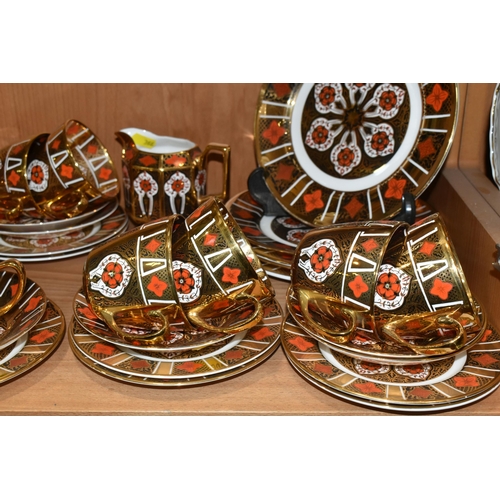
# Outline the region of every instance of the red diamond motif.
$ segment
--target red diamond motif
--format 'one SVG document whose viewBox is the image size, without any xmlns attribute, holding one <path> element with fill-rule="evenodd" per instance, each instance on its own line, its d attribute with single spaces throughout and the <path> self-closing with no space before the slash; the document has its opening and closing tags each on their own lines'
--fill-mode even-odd
<svg viewBox="0 0 500 500">
<path fill-rule="evenodd" d="M 145 247 L 146 249 L 152 253 L 155 253 L 157 250 L 161 245 L 161 244 L 158 240 L 154 239 L 153 238 Z"/>
<path fill-rule="evenodd" d="M 16 186 L 20 179 L 20 177 L 15 170 L 12 170 L 8 178 L 8 179 L 11 184 L 11 185 Z"/>
<path fill-rule="evenodd" d="M 410 395 L 416 397 L 420 399 L 426 399 L 430 397 L 433 393 L 433 392 L 427 389 L 421 387 L 417 387 L 408 392 Z"/>
<path fill-rule="evenodd" d="M 420 159 L 422 159 L 426 157 L 435 153 L 436 153 L 436 150 L 433 143 L 431 138 L 430 137 L 418 144 L 417 148 L 418 148 Z"/>
<path fill-rule="evenodd" d="M 228 360 L 239 359 L 243 358 L 243 351 L 239 350 L 232 350 L 226 352 L 225 357 Z"/>
<path fill-rule="evenodd" d="M 280 164 L 277 168 L 275 178 L 277 180 L 290 180 L 293 173 L 293 171 L 295 167 L 292 165 Z"/>
<path fill-rule="evenodd" d="M 486 353 L 474 358 L 474 360 L 481 364 L 483 366 L 485 366 L 496 363 L 499 361 L 489 354 Z"/>
<path fill-rule="evenodd" d="M 203 243 L 204 246 L 209 246 L 214 247 L 216 243 L 217 237 L 219 235 L 210 233 L 205 236 Z"/>
<path fill-rule="evenodd" d="M 149 155 L 141 158 L 139 159 L 140 163 L 146 166 L 150 166 L 158 162 L 151 156 Z"/>
<path fill-rule="evenodd" d="M 371 252 L 375 249 L 379 247 L 379 245 L 372 237 L 371 239 L 361 244 L 366 252 Z"/>
<path fill-rule="evenodd" d="M 351 219 L 354 219 L 356 215 L 361 209 L 364 205 L 355 197 L 354 197 L 344 206 L 345 210 L 350 214 Z"/>
<path fill-rule="evenodd" d="M 333 370 L 332 366 L 324 365 L 325 364 L 316 363 L 314 366 L 314 371 L 317 372 L 322 373 L 326 375 L 331 375 L 333 374 Z"/>
<path fill-rule="evenodd" d="M 426 255 L 431 256 L 433 251 L 436 246 L 437 245 L 429 241 L 425 241 L 419 251 L 419 253 L 422 253 Z"/>
</svg>

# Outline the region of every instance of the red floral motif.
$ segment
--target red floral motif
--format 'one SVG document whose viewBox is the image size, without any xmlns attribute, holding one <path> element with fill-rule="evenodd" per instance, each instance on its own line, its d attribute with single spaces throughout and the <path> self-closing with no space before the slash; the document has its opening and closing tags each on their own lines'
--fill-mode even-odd
<svg viewBox="0 0 500 500">
<path fill-rule="evenodd" d="M 276 145 L 285 133 L 285 129 L 279 125 L 277 121 L 273 120 L 270 125 L 262 134 L 263 137 L 269 141 L 272 145 Z"/>
<path fill-rule="evenodd" d="M 131 367 L 136 370 L 145 369 L 149 368 L 149 364 L 147 360 L 135 360 L 130 363 Z"/>
<path fill-rule="evenodd" d="M 147 193 L 152 190 L 152 185 L 149 179 L 144 179 L 144 178 L 140 180 L 140 188 L 146 193 Z"/>
<path fill-rule="evenodd" d="M 406 365 L 402 367 L 404 370 L 406 372 L 414 375 L 422 373 L 425 371 L 423 365 Z"/>
<path fill-rule="evenodd" d="M 393 273 L 389 272 L 387 273 L 382 273 L 378 278 L 376 286 L 376 290 L 379 295 L 385 299 L 390 301 L 395 299 L 399 295 L 401 288 L 399 277 Z"/>
<path fill-rule="evenodd" d="M 226 352 L 225 355 L 226 360 L 229 360 L 242 359 L 244 354 L 242 350 L 240 350 L 234 349 L 236 350 L 231 350 Z"/>
<path fill-rule="evenodd" d="M 301 351 L 305 351 L 309 349 L 314 346 L 313 344 L 302 337 L 298 336 L 288 341 L 290 342 L 289 343 L 294 345 L 296 347 Z"/>
<path fill-rule="evenodd" d="M 487 341 L 490 336 L 492 335 L 493 331 L 490 329 L 486 329 L 488 330 L 485 330 L 484 334 L 481 340 L 483 342 Z"/>
<path fill-rule="evenodd" d="M 184 371 L 189 373 L 193 373 L 197 371 L 199 368 L 203 367 L 203 363 L 196 363 L 192 361 L 188 361 L 188 362 L 183 363 L 177 367 L 179 370 Z"/>
<path fill-rule="evenodd" d="M 195 285 L 195 281 L 190 271 L 184 268 L 174 270 L 173 275 L 175 283 L 176 290 L 184 294 L 188 294 L 194 289 Z"/>
<path fill-rule="evenodd" d="M 312 210 L 319 209 L 323 208 L 324 204 L 321 198 L 323 192 L 319 189 L 311 193 L 304 195 L 303 200 L 304 198 L 305 208 L 306 212 L 311 212 Z"/>
<path fill-rule="evenodd" d="M 87 149 L 87 152 L 91 154 L 91 155 L 95 155 L 98 150 L 98 146 L 95 144 L 91 143 L 91 145 L 90 143 Z"/>
<path fill-rule="evenodd" d="M 409 395 L 413 396 L 420 399 L 427 399 L 432 396 L 433 392 L 430 390 L 426 389 L 422 387 L 415 387 L 409 391 Z"/>
<path fill-rule="evenodd" d="M 483 366 L 487 366 L 493 364 L 498 363 L 499 360 L 487 353 L 485 353 L 473 358 L 475 359 L 474 360 Z"/>
<path fill-rule="evenodd" d="M 358 383 L 352 384 L 363 393 L 367 394 L 372 393 L 380 393 L 384 392 L 373 383 L 371 382 L 367 382 L 363 383 Z"/>
<path fill-rule="evenodd" d="M 147 287 L 147 289 L 153 293 L 158 297 L 161 297 L 168 286 L 168 284 L 161 280 L 156 276 L 153 276 L 151 280 L 151 281 Z"/>
<path fill-rule="evenodd" d="M 123 271 L 122 266 L 118 263 L 113 262 L 109 262 L 106 266 L 101 278 L 102 280 L 108 287 L 113 289 L 119 286 L 123 279 Z"/>
<path fill-rule="evenodd" d="M 30 181 L 36 184 L 41 184 L 44 180 L 44 173 L 41 166 L 37 165 L 36 165 L 32 167 L 30 177 Z"/>
<path fill-rule="evenodd" d="M 310 259 L 311 266 L 316 273 L 321 273 L 328 269 L 331 263 L 332 257 L 333 255 L 332 250 L 325 246 L 319 246 L 313 254 Z"/>
<path fill-rule="evenodd" d="M 433 143 L 431 138 L 430 137 L 425 140 L 419 143 L 417 147 L 419 154 L 420 159 L 424 159 L 426 157 L 435 153 L 436 153 L 436 150 Z"/>
<path fill-rule="evenodd" d="M 274 335 L 273 331 L 267 327 L 263 327 L 258 330 L 252 332 L 251 335 L 255 340 L 263 340 L 263 339 Z"/>
<path fill-rule="evenodd" d="M 336 93 L 334 88 L 329 86 L 324 86 L 318 96 L 321 103 L 326 107 L 333 102 L 334 102 Z"/>
<path fill-rule="evenodd" d="M 21 177 L 19 176 L 15 170 L 12 170 L 8 178 L 9 181 L 11 185 L 16 186 L 19 181 Z"/>
<path fill-rule="evenodd" d="M 44 342 L 55 335 L 56 334 L 52 331 L 48 329 L 44 329 L 35 335 L 31 336 L 30 340 L 40 344 Z"/>
<path fill-rule="evenodd" d="M 28 361 L 28 360 L 27 356 L 23 356 L 21 357 L 16 357 L 12 359 L 8 362 L 8 366 L 15 368 L 15 367 L 25 365 Z"/>
<path fill-rule="evenodd" d="M 51 149 L 56 150 L 58 149 L 61 141 L 58 139 L 57 139 L 53 141 L 51 145 Z"/>
<path fill-rule="evenodd" d="M 178 192 L 182 191 L 185 185 L 184 181 L 180 179 L 177 179 L 172 182 L 172 186 L 171 186 L 173 190 L 174 191 L 178 193 Z"/>
<path fill-rule="evenodd" d="M 24 311 L 27 312 L 33 311 L 38 305 L 43 298 L 42 296 L 37 296 L 39 297 L 34 297 L 30 299 L 28 305 L 25 309 Z"/>
<path fill-rule="evenodd" d="M 165 160 L 165 164 L 170 165 L 177 166 L 181 166 L 185 164 L 186 162 L 186 158 L 176 155 L 174 155 L 169 158 Z"/>
<path fill-rule="evenodd" d="M 372 149 L 380 152 L 385 150 L 389 143 L 390 142 L 389 137 L 386 132 L 382 131 L 376 133 L 372 136 L 371 145 Z"/>
<path fill-rule="evenodd" d="M 383 92 L 382 93 L 379 100 L 379 106 L 383 109 L 387 111 L 389 111 L 395 107 L 397 103 L 397 98 L 395 92 L 390 90 L 388 90 Z"/>
<path fill-rule="evenodd" d="M 361 361 L 359 366 L 364 370 L 367 371 L 375 371 L 375 372 L 380 370 L 382 366 L 381 364 L 365 361 Z"/>
<path fill-rule="evenodd" d="M 457 376 L 453 378 L 456 387 L 477 387 L 481 386 L 476 376 L 470 375 L 472 376 Z"/>
<path fill-rule="evenodd" d="M 449 297 L 449 293 L 453 288 L 453 284 L 443 281 L 438 278 L 436 278 L 433 283 L 433 287 L 429 290 L 431 294 L 439 297 L 440 299 L 445 300 Z"/>
<path fill-rule="evenodd" d="M 329 133 L 329 130 L 325 127 L 321 125 L 317 125 L 312 132 L 311 136 L 314 143 L 319 145 L 323 144 L 327 141 Z"/>
<path fill-rule="evenodd" d="M 350 281 L 348 285 L 349 287 L 352 291 L 356 298 L 358 298 L 364 293 L 369 290 L 369 289 L 368 285 L 364 282 L 361 275 L 357 275 L 354 280 Z"/>
<path fill-rule="evenodd" d="M 390 198 L 401 199 L 403 195 L 404 190 L 406 183 L 405 179 L 398 180 L 393 178 L 389 180 L 388 184 L 388 188 L 385 194 L 385 198 Z"/>
<path fill-rule="evenodd" d="M 103 180 L 105 181 L 109 179 L 112 173 L 112 170 L 108 168 L 104 168 L 103 166 L 100 171 L 98 177 Z"/>
<path fill-rule="evenodd" d="M 439 112 L 444 102 L 448 97 L 449 93 L 441 87 L 439 83 L 436 83 L 433 88 L 432 92 L 428 96 L 426 99 L 426 103 L 432 106 L 436 112 Z"/>
<path fill-rule="evenodd" d="M 342 149 L 341 149 L 337 155 L 337 161 L 339 165 L 343 167 L 347 167 L 351 166 L 355 159 L 355 155 L 353 150 L 350 148 L 346 147 Z"/>
<path fill-rule="evenodd" d="M 68 179 L 72 179 L 73 175 L 73 167 L 69 165 L 63 164 L 61 167 L 60 171 L 60 175 Z"/>
<path fill-rule="evenodd" d="M 234 284 L 238 283 L 239 277 L 241 270 L 236 268 L 233 269 L 225 266 L 223 269 L 223 275 L 221 279 L 224 282 L 228 282 Z"/>
</svg>

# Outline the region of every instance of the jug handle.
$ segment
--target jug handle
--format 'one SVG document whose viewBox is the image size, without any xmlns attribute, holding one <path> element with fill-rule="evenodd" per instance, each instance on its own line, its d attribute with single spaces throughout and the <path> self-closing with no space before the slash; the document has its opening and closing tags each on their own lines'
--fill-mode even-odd
<svg viewBox="0 0 500 500">
<path fill-rule="evenodd" d="M 229 145 L 214 143 L 209 143 L 205 148 L 199 159 L 200 169 L 206 169 L 206 161 L 210 152 L 215 151 L 222 155 L 222 166 L 223 170 L 222 191 L 221 193 L 214 195 L 197 195 L 198 204 L 200 204 L 210 197 L 216 197 L 220 199 L 224 202 L 226 202 L 228 198 L 229 186 L 229 175 L 230 153 L 231 149 Z"/>
</svg>

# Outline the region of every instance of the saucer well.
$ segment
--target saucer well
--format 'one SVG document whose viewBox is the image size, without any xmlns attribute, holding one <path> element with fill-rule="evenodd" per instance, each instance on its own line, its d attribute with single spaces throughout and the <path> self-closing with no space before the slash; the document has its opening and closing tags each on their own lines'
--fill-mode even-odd
<svg viewBox="0 0 500 500">
<path fill-rule="evenodd" d="M 0 365 L 0 384 L 7 382 L 30 370 L 42 362 L 50 356 L 60 344 L 64 336 L 65 328 L 65 322 L 64 317 L 60 309 L 54 302 L 47 300 L 47 306 L 42 318 L 28 333 L 28 338 L 26 343 L 23 348 L 7 361 Z"/>
</svg>

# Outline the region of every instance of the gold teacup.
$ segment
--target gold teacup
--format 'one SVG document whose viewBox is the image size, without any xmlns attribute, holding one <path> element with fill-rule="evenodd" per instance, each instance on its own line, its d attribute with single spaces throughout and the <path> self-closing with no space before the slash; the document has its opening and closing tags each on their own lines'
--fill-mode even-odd
<svg viewBox="0 0 500 500">
<path fill-rule="evenodd" d="M 26 284 L 26 274 L 25 269 L 22 263 L 14 259 L 8 259 L 0 263 L 0 272 L 8 269 L 12 270 L 17 277 L 17 282 L 14 291 L 10 294 L 10 298 L 5 294 L 0 294 L 0 316 L 2 316 L 8 312 L 18 303 L 24 292 Z"/>
<path fill-rule="evenodd" d="M 115 133 L 122 146 L 122 161 L 125 201 L 127 213 L 134 223 L 140 224 L 174 214 L 188 215 L 207 198 L 206 193 L 207 167 L 211 153 L 215 153 L 221 158 L 222 170 L 222 189 L 220 194 L 214 195 L 226 201 L 228 192 L 230 149 L 228 145 L 213 143 L 208 144 L 203 151 L 190 140 L 157 135 L 148 131 L 135 128 L 127 128 Z"/>
<path fill-rule="evenodd" d="M 113 163 L 106 149 L 94 133 L 78 120 L 69 120 L 43 141 L 34 141 L 30 150 L 26 174 L 32 197 L 46 216 L 58 219 L 74 217 L 85 211 L 88 205 L 89 199 L 101 198 L 105 202 L 116 197 L 119 192 L 119 184 Z"/>
</svg>

